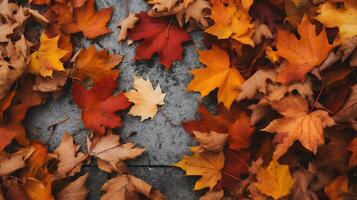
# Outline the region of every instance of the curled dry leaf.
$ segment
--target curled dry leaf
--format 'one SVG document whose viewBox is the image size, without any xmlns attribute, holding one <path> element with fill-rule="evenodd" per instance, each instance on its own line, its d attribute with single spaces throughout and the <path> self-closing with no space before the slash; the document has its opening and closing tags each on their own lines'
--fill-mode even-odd
<svg viewBox="0 0 357 200">
<path fill-rule="evenodd" d="M 288 165 L 280 165 L 276 160 L 272 160 L 266 169 L 260 169 L 257 173 L 257 183 L 255 184 L 258 189 L 263 193 L 274 198 L 275 199 L 279 199 L 289 194 L 291 188 L 293 184 L 293 180 L 290 173 Z"/>
<path fill-rule="evenodd" d="M 58 193 L 56 195 L 56 199 L 59 200 L 85 200 L 88 193 L 88 191 L 85 185 L 85 183 L 88 177 L 88 173 L 84 174 L 86 175 L 81 176 L 74 181 L 70 183 L 65 187 Z"/>
<path fill-rule="evenodd" d="M 121 162 L 126 160 L 133 159 L 141 155 L 146 149 L 140 148 L 136 148 L 134 144 L 130 143 L 120 144 L 119 136 L 110 132 L 106 135 L 99 138 L 99 139 L 94 137 L 92 140 L 99 140 L 97 141 L 91 141 L 88 137 L 87 142 L 87 146 L 91 156 L 93 156 L 105 162 L 101 166 L 107 167 L 102 169 L 105 171 L 111 170 L 109 172 L 117 170 L 117 164 Z M 95 142 L 95 147 L 91 147 L 93 142 Z"/>
<path fill-rule="evenodd" d="M 211 152 L 207 152 L 197 153 L 198 147 L 192 147 L 193 155 L 191 156 L 185 156 L 182 160 L 175 164 L 175 166 L 180 168 L 185 171 L 186 171 L 186 175 L 191 176 L 201 176 L 201 178 L 195 182 L 194 190 L 199 190 L 208 187 L 212 190 L 215 186 L 220 179 L 221 181 L 222 175 L 221 171 L 224 165 L 225 159 L 223 151 L 216 153 Z"/>
<path fill-rule="evenodd" d="M 199 151 L 208 151 L 217 152 L 222 151 L 225 144 L 229 135 L 226 133 L 218 133 L 214 131 L 206 132 L 193 131 L 193 135 L 194 135 L 196 140 L 199 142 L 200 146 L 199 146 L 201 150 Z"/>
<path fill-rule="evenodd" d="M 324 144 L 324 128 L 329 127 L 335 124 L 334 120 L 328 115 L 328 112 L 321 110 L 314 111 L 310 113 L 308 111 L 308 105 L 305 99 L 299 96 L 288 96 L 277 102 L 272 102 L 272 107 L 285 117 L 277 119 L 269 123 L 269 125 L 263 129 L 263 131 L 272 132 L 276 132 L 277 134 L 274 139 L 277 144 L 276 149 L 272 158 L 277 159 L 287 152 L 288 148 L 297 140 L 301 142 L 304 147 L 314 153 L 316 153 L 319 145 Z"/>
<path fill-rule="evenodd" d="M 67 76 L 64 74 L 57 73 L 55 72 L 52 77 L 46 77 L 36 76 L 34 85 L 33 86 L 33 90 L 36 91 L 47 92 L 51 92 L 60 91 L 66 83 L 67 81 Z"/>
<path fill-rule="evenodd" d="M 128 98 L 130 102 L 134 103 L 130 110 L 128 114 L 135 116 L 140 116 L 142 121 L 149 118 L 153 119 L 156 114 L 158 110 L 157 107 L 159 105 L 164 105 L 164 99 L 167 94 L 162 93 L 159 83 L 155 89 L 154 89 L 150 80 L 145 80 L 140 77 L 134 76 L 133 85 L 134 89 L 123 94 Z"/>
<path fill-rule="evenodd" d="M 65 133 L 62 138 L 60 145 L 56 148 L 54 152 L 57 156 L 58 163 L 57 168 L 56 174 L 58 178 L 64 178 L 70 176 L 72 176 L 79 172 L 86 156 L 86 155 L 81 152 L 78 152 L 80 146 L 74 144 L 73 138 L 69 133 Z"/>
<path fill-rule="evenodd" d="M 89 77 L 94 83 L 101 79 L 107 76 L 117 77 L 119 74 L 119 70 L 114 68 L 122 62 L 123 56 L 117 54 L 111 55 L 105 50 L 96 51 L 96 47 L 92 45 L 86 49 L 81 49 L 78 54 L 75 61 L 75 70 L 73 74 L 74 76 L 83 80 Z"/>
<path fill-rule="evenodd" d="M 237 89 L 244 81 L 244 79 L 236 68 L 230 66 L 230 62 L 228 54 L 223 50 L 217 47 L 218 46 L 213 46 L 213 48 L 209 50 L 199 51 L 199 57 L 201 62 L 206 65 L 206 68 L 195 69 L 190 72 L 194 75 L 194 79 L 188 84 L 187 89 L 190 91 L 200 92 L 202 97 L 206 96 L 212 91 L 218 87 L 218 93 L 217 95 L 219 104 L 221 101 L 225 106 L 228 110 L 230 108 L 234 100 L 239 93 Z"/>
<path fill-rule="evenodd" d="M 130 13 L 125 19 L 121 20 L 118 24 L 118 28 L 120 28 L 120 31 L 118 36 L 118 40 L 119 42 L 125 40 L 127 37 L 128 33 L 128 29 L 130 29 L 134 28 L 135 24 L 139 21 L 139 19 L 134 13 Z"/>
</svg>

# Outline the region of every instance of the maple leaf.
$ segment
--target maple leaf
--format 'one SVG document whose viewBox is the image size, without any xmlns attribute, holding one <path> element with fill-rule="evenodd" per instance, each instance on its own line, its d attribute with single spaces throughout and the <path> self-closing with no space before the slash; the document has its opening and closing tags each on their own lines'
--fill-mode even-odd
<svg viewBox="0 0 357 200">
<path fill-rule="evenodd" d="M 86 175 L 81 176 L 74 181 L 70 183 L 60 191 L 56 194 L 56 199 L 59 200 L 85 200 L 88 193 L 88 191 L 85 185 L 85 183 L 88 177 L 88 173 L 84 174 Z"/>
<path fill-rule="evenodd" d="M 348 193 L 349 190 L 348 185 L 348 177 L 344 175 L 340 175 L 326 186 L 325 185 L 324 191 L 327 197 L 332 200 L 342 200 L 346 199 L 345 194 Z"/>
<path fill-rule="evenodd" d="M 135 60 L 146 60 L 151 58 L 155 52 L 160 56 L 160 63 L 163 64 L 166 69 L 169 69 L 174 61 L 178 61 L 182 60 L 183 49 L 181 45 L 183 42 L 190 41 L 191 39 L 190 35 L 185 31 L 175 25 L 170 23 L 166 18 L 153 18 L 148 16 L 149 15 L 143 12 L 136 15 L 140 20 L 138 24 L 129 32 L 129 39 L 136 40 L 145 40 L 137 46 L 136 51 Z"/>
<path fill-rule="evenodd" d="M 33 178 L 27 178 L 24 183 L 23 189 L 24 187 L 24 192 L 28 195 L 30 199 L 34 199 L 49 200 L 53 200 L 53 198 L 51 194 L 51 190 L 46 187 L 42 182 L 37 179 Z"/>
<path fill-rule="evenodd" d="M 117 77 L 119 74 L 119 70 L 113 68 L 121 63 L 123 56 L 117 54 L 111 55 L 105 50 L 97 51 L 95 47 L 92 45 L 86 49 L 81 49 L 76 59 L 75 66 L 75 70 L 73 75 L 83 80 L 88 77 L 92 79 L 92 81 L 96 82 L 102 78 L 108 76 Z"/>
<path fill-rule="evenodd" d="M 164 99 L 166 94 L 161 91 L 160 85 L 156 85 L 155 91 L 150 80 L 144 80 L 144 79 L 140 77 L 134 76 L 133 87 L 135 88 L 123 94 L 128 98 L 130 102 L 134 103 L 134 106 L 132 106 L 128 114 L 130 114 L 134 116 L 140 116 L 142 121 L 149 118 L 153 119 L 154 117 L 157 113 L 157 106 L 160 105 L 164 105 Z"/>
<path fill-rule="evenodd" d="M 180 168 L 185 171 L 186 171 L 186 175 L 191 176 L 201 176 L 201 178 L 195 182 L 194 190 L 199 190 L 208 187 L 212 190 L 217 183 L 222 177 L 221 171 L 224 165 L 225 158 L 223 151 L 216 153 L 206 152 L 199 153 L 194 149 L 198 147 L 192 147 L 191 150 L 195 153 L 191 156 L 184 156 L 182 160 L 175 164 L 175 166 Z"/>
<path fill-rule="evenodd" d="M 356 32 L 357 26 L 357 7 L 352 6 L 349 2 L 348 4 L 348 2 L 344 4 L 344 7 L 339 7 L 331 2 L 327 2 L 318 7 L 320 8 L 316 11 L 320 14 L 314 18 L 318 20 L 325 26 L 330 28 L 337 27 L 339 28 L 339 33 L 342 39 L 346 39 L 351 38 L 356 35 L 357 35 L 357 30 Z"/>
<path fill-rule="evenodd" d="M 222 150 L 223 150 L 223 148 L 229 135 L 227 134 L 222 133 L 218 133 L 214 131 L 211 131 L 206 133 L 197 131 L 193 131 L 193 135 L 194 135 L 196 140 L 199 142 L 200 146 L 199 146 L 202 151 L 207 151 L 218 152 Z"/>
<path fill-rule="evenodd" d="M 105 200 L 128 199 L 139 199 L 138 193 L 139 194 L 141 194 L 145 196 L 150 199 L 154 199 L 161 200 L 166 199 L 162 194 L 157 191 L 157 192 L 153 189 L 151 185 L 150 185 L 144 181 L 131 175 L 120 175 L 118 176 L 113 178 L 109 180 L 102 186 L 101 190 L 105 191 L 104 195 L 101 198 L 101 200 Z M 157 198 L 153 198 L 155 197 L 159 197 L 154 195 L 158 195 L 161 197 Z"/>
<path fill-rule="evenodd" d="M 30 147 L 26 147 L 28 148 L 23 148 L 9 155 L 3 152 L 1 156 L 0 154 L 0 176 L 8 175 L 9 174 L 17 170 L 26 166 L 26 160 L 31 156 L 34 151 L 34 149 Z"/>
<path fill-rule="evenodd" d="M 82 32 L 85 37 L 91 39 L 107 34 L 111 32 L 106 26 L 111 17 L 112 13 L 112 8 L 104 8 L 97 12 L 94 7 L 95 0 L 89 0 L 79 8 L 75 8 L 73 12 L 74 14 L 74 22 L 67 24 L 63 26 L 63 30 L 68 33 Z"/>
<path fill-rule="evenodd" d="M 49 92 L 54 92 L 62 90 L 63 86 L 65 85 L 67 81 L 67 77 L 65 75 L 61 74 L 55 72 L 52 77 L 48 77 L 36 76 L 35 81 L 35 82 L 32 88 L 34 91 Z"/>
<path fill-rule="evenodd" d="M 357 130 L 357 121 L 355 120 L 357 116 L 357 84 L 356 84 L 351 87 L 352 90 L 349 96 L 342 107 L 333 117 L 336 122 L 341 123 L 350 123 L 355 130 Z"/>
<path fill-rule="evenodd" d="M 201 62 L 206 65 L 207 68 L 195 69 L 190 72 L 194 75 L 194 79 L 188 84 L 187 89 L 190 91 L 200 92 L 202 97 L 206 96 L 212 91 L 218 87 L 218 102 L 223 102 L 226 108 L 230 108 L 232 103 L 235 98 L 239 93 L 238 88 L 244 81 L 244 78 L 240 74 L 238 70 L 233 67 L 230 67 L 230 62 L 228 54 L 223 50 L 213 45 L 213 48 L 209 50 L 199 51 L 199 57 Z"/>
<path fill-rule="evenodd" d="M 251 37 L 253 33 L 254 24 L 251 23 L 251 18 L 246 10 L 240 9 L 235 5 L 233 0 L 229 0 L 228 6 L 225 6 L 223 2 L 215 2 L 212 7 L 211 11 L 212 13 L 210 18 L 214 20 L 215 24 L 204 31 L 218 37 L 218 39 L 225 39 L 232 38 L 244 44 L 248 44 L 249 45 L 254 46 L 254 43 Z"/>
<path fill-rule="evenodd" d="M 250 144 L 250 138 L 254 131 L 254 128 L 250 126 L 249 122 L 250 120 L 246 113 L 240 111 L 238 107 L 234 106 L 228 111 L 221 103 L 218 109 L 218 115 L 212 115 L 204 106 L 200 106 L 198 109 L 202 119 L 185 122 L 182 124 L 187 132 L 191 133 L 194 131 L 207 132 L 214 131 L 220 133 L 229 133 L 228 141 L 229 147 L 234 150 L 239 150 L 248 147 Z"/>
<path fill-rule="evenodd" d="M 293 184 L 293 180 L 290 173 L 288 165 L 280 165 L 276 160 L 272 160 L 266 169 L 260 169 L 257 173 L 257 183 L 255 184 L 258 189 L 263 193 L 274 198 L 274 199 L 278 199 L 287 195 L 288 195 Z"/>
<path fill-rule="evenodd" d="M 118 36 L 118 40 L 119 42 L 125 40 L 127 37 L 128 33 L 128 29 L 130 29 L 134 28 L 135 24 L 139 21 L 139 19 L 134 13 L 130 13 L 127 17 L 119 22 L 117 26 L 120 27 L 120 31 Z"/>
<path fill-rule="evenodd" d="M 96 146 L 92 147 L 92 141 L 87 138 L 87 146 L 91 156 L 93 156 L 103 161 L 99 167 L 100 168 L 105 171 L 110 171 L 118 170 L 116 166 L 119 162 L 135 158 L 141 155 L 146 149 L 140 148 L 136 148 L 134 144 L 130 143 L 120 144 L 119 136 L 110 132 L 104 136 L 95 141 L 95 145 Z M 105 169 L 101 168 L 102 165 Z M 110 169 L 108 170 L 104 170 L 106 169 Z"/>
<path fill-rule="evenodd" d="M 64 178 L 69 176 L 73 176 L 81 170 L 81 167 L 86 156 L 86 155 L 81 152 L 78 152 L 79 146 L 74 144 L 73 138 L 69 133 L 65 133 L 62 137 L 62 139 L 60 145 L 56 148 L 54 152 L 57 156 L 58 163 L 57 168 L 57 174 L 58 178 Z"/>
<path fill-rule="evenodd" d="M 357 166 L 357 137 L 355 137 L 352 141 L 348 147 L 348 148 L 352 153 L 349 163 L 349 167 L 352 168 L 356 166 Z"/>
<path fill-rule="evenodd" d="M 65 71 L 63 64 L 60 60 L 63 57 L 67 54 L 67 51 L 62 49 L 58 48 L 58 44 L 59 36 L 52 38 L 48 38 L 46 34 L 42 32 L 40 39 L 40 46 L 38 50 L 31 54 L 31 58 L 29 66 L 29 71 L 34 74 L 39 74 L 44 77 L 48 76 L 52 76 L 52 74 L 54 70 L 59 71 Z"/>
<path fill-rule="evenodd" d="M 125 109 L 130 106 L 131 103 L 127 99 L 124 94 L 120 93 L 114 96 L 111 96 L 116 88 L 116 83 L 113 77 L 105 77 L 95 83 L 95 85 L 89 90 L 86 89 L 76 81 L 73 85 L 72 95 L 78 107 L 82 109 L 82 119 L 86 128 L 88 128 L 94 131 L 99 134 L 104 135 L 106 127 L 113 128 L 121 126 L 121 118 L 115 114 L 115 112 L 121 110 Z"/>
<path fill-rule="evenodd" d="M 328 115 L 328 112 L 321 110 L 314 111 L 308 114 L 308 107 L 307 103 L 305 99 L 299 96 L 289 96 L 277 102 L 271 104 L 274 109 L 284 116 L 283 118 L 277 119 L 271 122 L 268 126 L 263 129 L 263 131 L 272 132 L 276 132 L 275 140 L 278 144 L 274 153 L 273 158 L 276 159 L 283 155 L 294 142 L 296 140 L 300 141 L 303 146 L 307 149 L 316 154 L 318 146 L 324 143 L 324 139 L 323 130 L 325 127 L 329 127 L 335 124 L 333 119 Z"/>
<path fill-rule="evenodd" d="M 298 40 L 294 34 L 280 29 L 278 30 L 277 43 L 277 54 L 282 57 L 288 60 L 288 63 L 285 63 L 280 66 L 277 79 L 281 82 L 286 83 L 295 80 L 303 80 L 306 73 L 307 73 L 320 64 L 326 58 L 330 51 L 334 46 L 328 43 L 328 39 L 326 33 L 324 29 L 316 36 L 316 30 L 313 24 L 309 20 L 307 16 L 304 16 L 301 23 L 298 27 L 298 30 L 300 37 Z"/>
<path fill-rule="evenodd" d="M 205 28 L 209 26 L 207 19 L 207 13 L 204 11 L 211 9 L 211 6 L 209 2 L 205 0 L 193 0 L 183 9 L 176 14 L 176 16 L 177 20 L 181 27 L 186 23 L 188 23 L 190 19 L 193 19 Z"/>
</svg>

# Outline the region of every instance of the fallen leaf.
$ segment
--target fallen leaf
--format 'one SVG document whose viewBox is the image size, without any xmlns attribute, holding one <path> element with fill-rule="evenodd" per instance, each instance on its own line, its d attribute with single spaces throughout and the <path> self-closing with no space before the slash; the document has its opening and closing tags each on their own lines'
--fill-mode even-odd
<svg viewBox="0 0 357 200">
<path fill-rule="evenodd" d="M 351 158 L 350 156 L 349 167 L 352 168 L 354 167 L 357 166 L 357 137 L 355 137 L 349 145 L 348 148 L 352 153 Z"/>
<path fill-rule="evenodd" d="M 110 172 L 116 170 L 117 170 L 117 163 L 127 160 L 133 159 L 141 155 L 146 149 L 135 147 L 135 144 L 131 143 L 120 144 L 119 136 L 110 132 L 106 134 L 108 135 L 103 136 L 96 141 L 94 147 L 92 147 L 92 142 L 88 137 L 87 142 L 88 152 L 90 152 L 90 155 L 95 157 L 109 164 L 111 169 Z M 104 170 L 107 171 L 109 170 Z"/>
<path fill-rule="evenodd" d="M 106 127 L 113 128 L 121 126 L 121 118 L 115 114 L 115 112 L 121 110 L 125 109 L 130 106 L 130 103 L 124 94 L 120 93 L 114 96 L 112 96 L 116 87 L 116 83 L 113 77 L 105 77 L 98 81 L 96 83 L 90 90 L 85 89 L 84 87 L 77 82 L 74 83 L 72 93 L 73 97 L 79 108 L 83 109 L 82 113 L 82 117 L 85 127 L 95 131 L 95 133 L 103 135 Z"/>
<path fill-rule="evenodd" d="M 318 20 L 325 26 L 329 28 L 338 27 L 339 29 L 339 35 L 340 35 L 342 39 L 346 39 L 351 38 L 356 35 L 357 35 L 357 30 L 356 32 L 357 26 L 357 8 L 352 6 L 348 3 L 344 4 L 344 8 L 339 8 L 334 4 L 330 2 L 326 2 L 319 7 L 317 11 L 320 14 L 314 18 Z"/>
<path fill-rule="evenodd" d="M 34 151 L 33 149 L 29 147 L 30 148 L 25 148 L 21 149 L 16 152 L 9 155 L 6 155 L 4 152 L 0 157 L 0 176 L 8 175 L 9 174 L 17 170 L 26 166 L 26 160 L 31 156 Z"/>
<path fill-rule="evenodd" d="M 207 191 L 203 196 L 201 196 L 199 200 L 221 200 L 223 198 L 224 194 L 224 190 L 209 190 L 211 191 Z"/>
<path fill-rule="evenodd" d="M 348 188 L 348 180 L 347 176 L 343 175 L 341 175 L 337 177 L 323 189 L 327 197 L 331 200 L 345 200 L 345 194 L 348 193 L 349 189 Z"/>
<path fill-rule="evenodd" d="M 182 43 L 191 40 L 191 38 L 189 34 L 174 24 L 169 23 L 169 21 L 165 18 L 153 18 L 148 16 L 148 14 L 142 12 L 136 15 L 140 20 L 138 24 L 129 32 L 129 39 L 136 41 L 137 40 L 145 40 L 137 46 L 136 51 L 135 60 L 149 60 L 156 52 L 160 58 L 160 63 L 163 64 L 166 69 L 169 69 L 174 61 L 178 61 L 182 60 L 182 54 L 183 52 Z"/>
<path fill-rule="evenodd" d="M 352 90 L 348 98 L 345 102 L 341 109 L 333 116 L 334 120 L 339 123 L 350 123 L 352 127 L 356 130 L 357 130 L 357 124 L 356 126 L 357 121 L 355 119 L 357 115 L 357 84 L 356 84 L 351 87 Z"/>
<path fill-rule="evenodd" d="M 52 77 L 46 77 L 36 76 L 34 86 L 33 84 L 33 89 L 34 91 L 49 92 L 53 92 L 61 90 L 66 83 L 67 82 L 67 78 L 64 74 L 60 74 L 55 72 L 54 73 Z"/>
<path fill-rule="evenodd" d="M 64 25 L 63 28 L 65 32 L 70 33 L 82 32 L 85 37 L 89 39 L 94 39 L 100 36 L 107 34 L 111 32 L 106 26 L 111 17 L 112 13 L 112 8 L 106 8 L 96 11 L 94 6 L 95 0 L 88 0 L 80 8 L 75 8 L 73 12 L 74 18 L 74 22 Z"/>
<path fill-rule="evenodd" d="M 252 39 L 254 24 L 251 23 L 251 18 L 247 12 L 247 11 L 239 8 L 235 5 L 233 0 L 229 0 L 228 6 L 226 6 L 221 2 L 215 2 L 212 6 L 211 12 L 212 12 L 210 17 L 215 23 L 214 25 L 206 29 L 205 32 L 216 36 L 220 39 L 226 39 L 231 38 L 236 40 L 244 44 L 248 44 L 249 45 L 254 46 L 254 43 Z"/>
<path fill-rule="evenodd" d="M 276 160 L 272 160 L 266 169 L 260 169 L 257 173 L 257 183 L 255 184 L 258 189 L 263 193 L 274 198 L 275 199 L 279 199 L 289 194 L 290 191 L 293 184 L 293 180 L 290 173 L 288 165 L 280 165 Z"/>
<path fill-rule="evenodd" d="M 269 125 L 264 128 L 263 131 L 272 132 L 276 132 L 277 134 L 274 139 L 277 144 L 276 149 L 273 155 L 273 159 L 277 159 L 287 152 L 288 149 L 294 142 L 296 140 L 300 141 L 303 146 L 307 149 L 316 154 L 318 146 L 324 143 L 324 139 L 323 130 L 325 127 L 329 127 L 335 124 L 333 119 L 328 115 L 328 112 L 321 110 L 317 110 L 310 113 L 308 111 L 308 106 L 306 101 L 304 98 L 297 96 L 289 96 L 277 102 L 272 103 L 272 107 L 285 117 L 277 119 L 269 123 Z"/>
<path fill-rule="evenodd" d="M 52 76 L 53 71 L 65 71 L 63 64 L 60 60 L 61 58 L 67 54 L 67 51 L 61 49 L 57 46 L 58 44 L 59 36 L 52 38 L 48 38 L 46 34 L 42 32 L 40 40 L 40 46 L 38 50 L 31 54 L 31 58 L 29 66 L 29 71 L 34 74 L 39 74 L 44 77 L 48 76 Z"/>
<path fill-rule="evenodd" d="M 207 19 L 208 13 L 206 11 L 211 9 L 211 6 L 209 2 L 205 0 L 193 0 L 186 6 L 176 14 L 176 18 L 181 27 L 185 24 L 186 24 L 192 19 L 201 25 L 205 28 L 209 26 Z"/>
<path fill-rule="evenodd" d="M 200 146 L 199 146 L 202 151 L 207 151 L 218 152 L 222 150 L 225 145 L 227 139 L 229 135 L 225 133 L 218 133 L 214 131 L 206 132 L 193 131 L 193 135 L 196 137 L 194 138 L 199 142 Z"/>
<path fill-rule="evenodd" d="M 294 183 L 292 187 L 291 194 L 290 198 L 293 200 L 302 200 L 306 199 L 306 200 L 310 199 L 317 200 L 318 198 L 317 194 L 315 192 L 311 191 L 311 187 L 310 189 L 309 186 L 316 174 L 316 170 L 314 166 L 310 163 L 308 169 L 303 168 L 305 167 L 300 167 L 300 168 L 293 172 L 293 175 Z"/>
<path fill-rule="evenodd" d="M 223 102 L 225 106 L 228 110 L 230 108 L 233 101 L 239 94 L 238 87 L 244 83 L 244 79 L 236 68 L 230 66 L 230 62 L 228 54 L 223 50 L 213 45 L 213 48 L 209 50 L 199 51 L 199 57 L 201 62 L 206 65 L 207 68 L 195 69 L 190 72 L 194 75 L 194 79 L 188 84 L 187 89 L 190 91 L 200 92 L 202 97 L 206 96 L 212 91 L 219 87 L 217 96 L 218 98 L 218 103 Z"/>
<path fill-rule="evenodd" d="M 120 28 L 120 31 L 118 36 L 118 40 L 119 42 L 125 40 L 127 37 L 128 33 L 128 29 L 130 29 L 134 28 L 135 24 L 139 21 L 139 19 L 134 13 L 130 13 L 125 19 L 121 20 L 118 24 L 118 28 Z"/>
<path fill-rule="evenodd" d="M 305 74 L 312 70 L 315 67 L 321 64 L 328 55 L 330 51 L 334 46 L 328 43 L 328 39 L 326 33 L 324 29 L 316 36 L 316 30 L 313 24 L 309 20 L 305 15 L 301 23 L 298 27 L 298 30 L 300 37 L 298 40 L 294 34 L 280 29 L 278 30 L 277 43 L 277 54 L 282 57 L 288 60 L 288 63 L 282 64 L 278 71 L 278 75 L 277 79 L 281 82 L 286 83 L 295 80 L 304 80 Z"/>
<path fill-rule="evenodd" d="M 154 89 L 150 80 L 145 80 L 140 77 L 134 76 L 133 85 L 134 89 L 129 91 L 123 94 L 129 99 L 130 102 L 134 103 L 130 110 L 128 114 L 135 116 L 140 116 L 142 121 L 149 118 L 153 119 L 157 112 L 158 111 L 157 106 L 160 105 L 164 105 L 164 99 L 166 94 L 161 91 L 160 84 Z"/>
<path fill-rule="evenodd" d="M 61 179 L 70 176 L 72 176 L 81 171 L 81 167 L 85 159 L 86 155 L 81 152 L 78 152 L 80 146 L 74 144 L 73 138 L 69 133 L 65 133 L 62 137 L 62 139 L 60 145 L 56 148 L 54 152 L 57 156 L 58 163 L 57 166 L 56 174 L 60 180 Z"/>
<path fill-rule="evenodd" d="M 194 131 L 207 132 L 214 131 L 218 133 L 229 133 L 228 141 L 229 147 L 234 150 L 239 150 L 248 147 L 250 144 L 250 137 L 254 132 L 254 128 L 250 126 L 250 120 L 247 114 L 239 110 L 239 108 L 235 106 L 232 107 L 231 110 L 227 110 L 221 103 L 218 109 L 218 115 L 212 115 L 203 105 L 198 108 L 201 118 L 198 120 L 188 121 L 183 123 L 183 126 L 187 132 L 192 133 Z"/>
<path fill-rule="evenodd" d="M 59 192 L 57 193 L 56 198 L 58 200 L 85 200 L 88 193 L 88 191 L 85 185 L 85 183 L 88 177 L 88 173 L 84 174 L 86 175 L 81 176 L 74 181 L 70 183 Z"/>
<path fill-rule="evenodd" d="M 195 153 L 191 156 L 184 156 L 182 160 L 175 164 L 175 166 L 180 168 L 185 171 L 186 171 L 186 175 L 191 176 L 200 176 L 202 177 L 198 180 L 196 182 L 193 190 L 199 190 L 208 187 L 212 190 L 217 183 L 222 177 L 221 171 L 224 165 L 225 158 L 223 152 L 223 151 L 217 153 L 207 152 L 198 153 L 192 148 L 190 149 Z"/>
<path fill-rule="evenodd" d="M 101 79 L 107 76 L 117 77 L 119 74 L 119 70 L 114 68 L 122 62 L 123 56 L 117 54 L 111 55 L 105 50 L 96 51 L 96 47 L 92 45 L 85 49 L 80 50 L 75 62 L 75 70 L 73 74 L 74 76 L 79 78 L 83 80 L 86 78 L 90 78 L 92 81 L 96 82 Z"/>
<path fill-rule="evenodd" d="M 23 186 L 25 193 L 31 198 L 29 199 L 38 200 L 53 200 L 53 198 L 51 194 L 51 191 L 40 181 L 34 178 L 27 178 L 25 181 L 24 186 Z"/>
<path fill-rule="evenodd" d="M 101 190 L 105 191 L 104 195 L 101 198 L 101 200 L 116 200 L 135 199 L 139 199 L 139 198 L 138 194 L 142 194 L 148 198 L 153 199 L 153 195 L 159 195 L 154 193 L 154 189 L 147 183 L 146 182 L 131 175 L 120 175 L 118 176 L 113 178 L 109 180 L 102 186 Z M 161 198 L 157 198 L 157 200 L 161 200 L 166 199 L 163 197 Z"/>
</svg>

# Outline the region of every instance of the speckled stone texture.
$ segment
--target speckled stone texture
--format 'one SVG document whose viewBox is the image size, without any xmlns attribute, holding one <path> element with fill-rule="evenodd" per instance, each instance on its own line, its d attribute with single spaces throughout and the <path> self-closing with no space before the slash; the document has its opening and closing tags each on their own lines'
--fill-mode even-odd
<svg viewBox="0 0 357 200">
<path fill-rule="evenodd" d="M 165 70 L 159 63 L 158 56 L 150 61 L 135 62 L 133 58 L 135 53 L 135 44 L 129 46 L 125 43 L 119 44 L 116 39 L 118 34 L 117 23 L 126 16 L 124 5 L 124 0 L 97 0 L 97 8 L 113 7 L 113 15 L 109 27 L 113 33 L 100 38 L 94 41 L 85 40 L 77 43 L 84 47 L 92 44 L 99 48 L 105 48 L 111 53 L 118 53 L 124 55 L 125 59 L 119 67 L 121 71 L 121 75 L 118 81 L 118 91 L 128 91 L 132 86 L 132 75 L 138 75 L 150 79 L 155 87 L 158 83 L 166 94 L 165 105 L 160 108 L 158 113 L 154 119 L 141 122 L 138 117 L 127 116 L 123 112 L 124 120 L 124 127 L 120 130 L 123 141 L 131 141 L 142 147 L 146 148 L 146 152 L 136 160 L 127 162 L 131 173 L 143 179 L 160 190 L 171 200 L 183 200 L 198 199 L 198 194 L 192 191 L 195 179 L 186 177 L 183 172 L 171 166 L 181 159 L 183 155 L 189 152 L 188 147 L 195 144 L 181 126 L 181 122 L 197 117 L 196 111 L 199 99 L 198 94 L 188 93 L 185 88 L 192 78 L 189 72 L 191 69 L 199 66 L 196 50 L 202 47 L 200 34 L 196 32 L 190 33 L 194 41 L 185 44 L 183 62 L 175 62 L 170 70 Z M 70 89 L 66 90 L 66 95 L 59 99 L 46 102 L 43 106 L 32 109 L 26 120 L 26 124 L 32 139 L 37 139 L 48 144 L 51 151 L 59 145 L 62 135 L 66 132 L 70 132 L 85 152 L 86 146 L 85 141 L 88 133 L 81 121 L 80 111 L 75 104 L 70 94 Z M 91 191 L 88 198 L 92 200 L 100 199 L 100 191 L 101 185 L 112 176 L 97 169 L 94 163 L 84 165 L 84 171 L 90 171 L 90 176 L 87 184 Z M 129 10 L 136 13 L 147 9 L 148 7 L 144 0 L 129 0 Z M 53 133 L 46 127 L 67 118 L 65 122 L 58 124 Z"/>
</svg>

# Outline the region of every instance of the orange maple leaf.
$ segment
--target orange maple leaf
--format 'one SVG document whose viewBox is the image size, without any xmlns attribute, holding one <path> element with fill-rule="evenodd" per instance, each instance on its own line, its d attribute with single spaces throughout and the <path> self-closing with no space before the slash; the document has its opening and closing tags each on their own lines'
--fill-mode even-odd
<svg viewBox="0 0 357 200">
<path fill-rule="evenodd" d="M 80 7 L 74 9 L 74 22 L 64 25 L 63 28 L 65 32 L 70 33 L 82 32 L 86 38 L 93 39 L 99 36 L 107 34 L 111 32 L 106 26 L 111 17 L 112 13 L 112 8 L 105 8 L 101 10 L 96 12 L 94 5 L 94 0 L 89 0 Z"/>
<path fill-rule="evenodd" d="M 277 45 L 277 54 L 282 57 L 288 60 L 288 63 L 284 63 L 279 67 L 277 79 L 281 82 L 286 83 L 295 80 L 303 80 L 306 73 L 307 73 L 320 64 L 326 58 L 330 51 L 334 46 L 329 44 L 325 29 L 324 29 L 316 36 L 316 29 L 312 23 L 308 19 L 305 15 L 301 23 L 298 27 L 298 30 L 300 37 L 298 40 L 294 34 L 280 29 L 278 30 Z"/>
<path fill-rule="evenodd" d="M 78 106 L 83 109 L 82 114 L 82 119 L 84 123 L 85 127 L 89 128 L 99 134 L 105 134 L 105 127 L 113 128 L 121 126 L 121 118 L 114 113 L 117 111 L 122 110 L 128 108 L 131 104 L 123 93 L 120 93 L 114 96 L 112 96 L 116 88 L 116 82 L 111 75 L 100 80 L 89 90 L 87 90 L 81 85 L 77 82 L 74 83 L 72 93 L 74 99 Z"/>
</svg>

